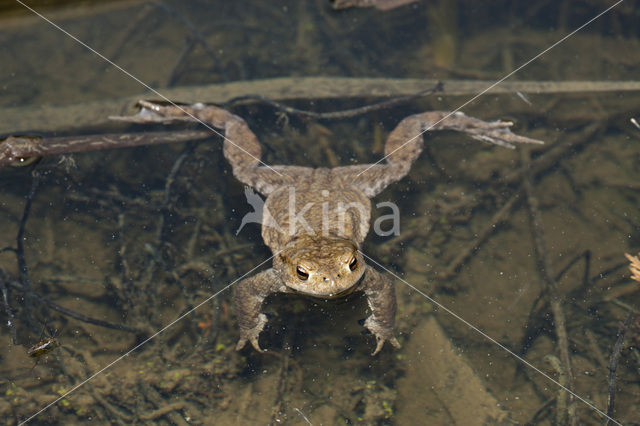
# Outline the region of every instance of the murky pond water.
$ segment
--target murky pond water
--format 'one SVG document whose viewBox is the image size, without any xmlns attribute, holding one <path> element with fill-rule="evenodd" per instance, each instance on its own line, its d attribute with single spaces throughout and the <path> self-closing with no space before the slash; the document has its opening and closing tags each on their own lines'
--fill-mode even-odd
<svg viewBox="0 0 640 426">
<path fill-rule="evenodd" d="M 268 353 L 233 349 L 239 335 L 231 302 L 234 283 L 270 257 L 255 223 L 236 231 L 252 208 L 222 155 L 221 139 L 53 156 L 24 167 L 0 167 L 0 280 L 7 293 L 0 312 L 0 417 L 17 424 L 27 419 L 44 424 L 108 423 L 213 424 L 373 424 L 602 423 L 611 391 L 609 365 L 623 320 L 630 318 L 616 371 L 614 420 L 627 424 L 640 419 L 639 284 L 630 279 L 624 254 L 640 251 L 640 130 L 630 119 L 640 119 L 638 68 L 640 53 L 636 2 L 623 2 L 539 57 L 488 93 L 473 97 L 614 4 L 595 2 L 521 2 L 420 1 L 383 12 L 373 8 L 332 9 L 328 1 L 263 2 L 143 1 L 28 3 L 68 34 L 17 4 L 0 3 L 0 133 L 55 136 L 167 131 L 162 125 L 142 126 L 111 122 L 106 117 L 133 112 L 134 99 L 167 97 L 178 102 L 217 102 L 245 119 L 262 142 L 265 163 L 323 167 L 373 162 L 382 158 L 386 136 L 404 117 L 421 111 L 458 109 L 485 120 L 513 120 L 516 133 L 545 141 L 545 145 L 507 149 L 484 144 L 452 132 L 425 134 L 425 149 L 407 177 L 372 200 L 398 206 L 400 235 L 381 236 L 371 232 L 361 250 L 396 277 L 398 350 L 390 346 L 371 358 L 375 340 L 357 322 L 369 315 L 366 299 L 357 293 L 336 302 L 274 294 L 264 303 L 270 324 L 259 340 Z M 424 95 L 338 117 L 315 117 L 280 108 L 258 96 L 298 109 L 323 113 L 356 108 L 424 91 Z M 55 339 L 59 346 L 30 358 L 26 350 L 43 339 Z M 77 40 L 122 67 L 117 69 Z M 170 130 L 196 129 L 191 125 L 173 125 Z M 374 220 L 390 211 L 374 208 Z"/>
</svg>

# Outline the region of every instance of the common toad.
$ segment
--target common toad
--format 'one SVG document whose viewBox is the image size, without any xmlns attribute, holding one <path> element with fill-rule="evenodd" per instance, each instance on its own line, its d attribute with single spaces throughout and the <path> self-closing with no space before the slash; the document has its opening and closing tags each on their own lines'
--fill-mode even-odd
<svg viewBox="0 0 640 426">
<path fill-rule="evenodd" d="M 262 225 L 262 237 L 274 256 L 271 268 L 243 280 L 236 285 L 234 303 L 240 334 L 236 349 L 242 349 L 248 340 L 257 351 L 262 351 L 258 338 L 268 319 L 260 310 L 264 299 L 273 292 L 295 293 L 322 298 L 338 298 L 357 290 L 365 293 L 371 313 L 363 325 L 376 336 L 377 344 L 372 356 L 378 354 L 386 341 L 398 348 L 399 343 L 394 334 L 396 300 L 392 280 L 365 263 L 360 247 L 369 230 L 371 206 L 369 199 L 406 175 L 423 148 L 422 132 L 445 129 L 461 131 L 475 139 L 509 147 L 514 143 L 542 143 L 536 140 L 516 135 L 509 130 L 510 122 L 499 121 L 487 122 L 460 113 L 426 112 L 407 117 L 390 133 L 385 144 L 385 162 L 332 168 L 314 168 L 282 165 L 268 166 L 261 162 L 261 147 L 257 138 L 242 118 L 216 106 L 200 104 L 177 106 L 140 101 L 141 112 L 126 121 L 143 122 L 202 121 L 225 132 L 223 152 L 237 179 L 266 196 Z"/>
</svg>

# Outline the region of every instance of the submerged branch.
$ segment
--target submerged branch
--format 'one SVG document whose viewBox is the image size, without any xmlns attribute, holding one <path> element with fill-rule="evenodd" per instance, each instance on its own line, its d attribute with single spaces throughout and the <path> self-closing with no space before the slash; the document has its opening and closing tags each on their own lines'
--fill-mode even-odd
<svg viewBox="0 0 640 426">
<path fill-rule="evenodd" d="M 0 167 L 10 165 L 20 165 L 33 158 L 79 152 L 159 144 L 207 139 L 213 135 L 208 131 L 187 131 L 161 132 L 102 134 L 79 136 L 50 137 L 10 136 L 0 142 Z"/>
<path fill-rule="evenodd" d="M 616 373 L 618 364 L 625 338 L 626 333 L 629 328 L 638 315 L 633 312 L 629 312 L 624 322 L 620 326 L 617 333 L 618 338 L 617 339 L 611 354 L 610 362 L 608 367 L 609 371 L 608 399 L 607 408 L 607 415 L 610 419 L 614 417 L 615 398 L 616 390 Z M 607 426 L 614 424 L 609 419 Z"/>
<path fill-rule="evenodd" d="M 134 333 L 143 336 L 146 332 L 137 328 L 122 324 L 117 324 L 91 317 L 74 311 L 57 304 L 31 290 L 29 294 L 33 299 L 64 315 L 71 317 L 80 321 L 96 325 L 107 328 Z M 14 281 L 10 281 L 6 283 L 11 287 L 20 291 L 24 292 L 24 288 L 18 283 Z"/>
<path fill-rule="evenodd" d="M 470 80 L 401 79 L 375 78 L 325 77 L 284 77 L 278 78 L 235 82 L 194 87 L 182 87 L 161 89 L 162 94 L 170 99 L 187 103 L 206 102 L 221 104 L 238 97 L 257 94 L 276 101 L 315 99 L 384 98 L 412 95 L 441 84 L 443 89 L 436 94 L 440 96 L 475 95 L 496 82 L 492 81 Z M 150 93 L 143 93 L 124 98 L 90 102 L 71 105 L 44 105 L 7 108 L 0 109 L 0 117 L 4 117 L 0 125 L 0 134 L 37 128 L 51 130 L 69 129 L 93 125 L 106 120 L 108 116 L 122 113 L 123 106 L 133 107 L 138 100 L 148 98 Z M 518 93 L 539 94 L 613 92 L 640 92 L 640 81 L 506 81 L 491 89 L 490 94 L 514 94 Z"/>
<path fill-rule="evenodd" d="M 562 304 L 562 297 L 559 293 L 552 269 L 550 260 L 546 246 L 546 241 L 538 207 L 539 203 L 534 194 L 531 176 L 529 172 L 524 172 L 522 178 L 523 186 L 529 209 L 534 245 L 540 274 L 544 283 L 544 293 L 548 295 L 551 309 L 560 357 L 560 366 L 566 378 L 566 387 L 570 392 L 574 391 L 574 380 L 569 349 L 569 341 L 566 326 L 566 320 Z M 562 423 L 577 424 L 577 420 L 572 393 L 562 391 L 557 402 L 557 410 L 563 410 L 565 413 L 558 413 L 557 419 L 562 419 Z M 525 169 L 530 160 L 528 151 L 523 149 L 522 153 Z"/>
</svg>

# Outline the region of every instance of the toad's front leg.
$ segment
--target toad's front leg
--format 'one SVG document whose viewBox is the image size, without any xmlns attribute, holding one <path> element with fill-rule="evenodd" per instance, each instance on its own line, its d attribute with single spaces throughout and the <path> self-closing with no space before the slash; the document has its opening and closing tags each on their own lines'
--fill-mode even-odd
<svg viewBox="0 0 640 426">
<path fill-rule="evenodd" d="M 261 307 L 264 300 L 267 296 L 273 293 L 285 290 L 284 286 L 280 278 L 272 268 L 253 276 L 245 279 L 238 283 L 233 297 L 234 308 L 240 331 L 240 338 L 236 346 L 236 350 L 242 349 L 248 340 L 257 351 L 263 352 L 259 345 L 258 339 L 259 335 L 267 321 L 266 315 L 260 312 Z"/>
<path fill-rule="evenodd" d="M 383 346 L 385 341 L 389 341 L 394 347 L 399 348 L 400 344 L 394 335 L 394 330 L 396 307 L 396 300 L 394 286 L 392 281 L 389 277 L 374 270 L 372 267 L 368 266 L 364 274 L 361 288 L 365 294 L 372 313 L 364 322 L 364 326 L 368 328 L 375 336 L 377 341 L 376 347 L 372 355 L 379 353 Z"/>
</svg>

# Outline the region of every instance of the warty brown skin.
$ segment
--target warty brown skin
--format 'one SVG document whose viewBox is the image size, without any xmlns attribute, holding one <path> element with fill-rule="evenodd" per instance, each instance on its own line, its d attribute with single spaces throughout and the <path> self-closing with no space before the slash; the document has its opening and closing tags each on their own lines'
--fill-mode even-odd
<svg viewBox="0 0 640 426">
<path fill-rule="evenodd" d="M 367 265 L 360 251 L 360 245 L 368 233 L 371 207 L 369 199 L 406 175 L 424 147 L 422 133 L 428 130 L 452 129 L 466 133 L 476 139 L 511 147 L 513 143 L 542 143 L 536 140 L 516 135 L 509 130 L 511 123 L 499 121 L 487 122 L 458 113 L 427 112 L 407 117 L 390 133 L 385 145 L 385 162 L 372 165 L 355 165 L 330 169 L 293 166 L 267 166 L 260 163 L 261 149 L 259 141 L 242 118 L 216 106 L 200 104 L 177 107 L 140 101 L 141 112 L 127 121 L 146 122 L 194 121 L 193 117 L 225 132 L 224 153 L 237 179 L 266 196 L 263 212 L 262 231 L 263 239 L 274 255 L 272 268 L 240 281 L 236 286 L 233 302 L 241 336 L 235 349 L 242 349 L 248 341 L 258 351 L 262 351 L 257 339 L 268 319 L 260 311 L 265 298 L 274 292 L 297 293 L 322 298 L 340 297 L 357 290 L 365 293 L 371 313 L 364 324 L 376 337 L 377 343 L 373 355 L 379 353 L 386 341 L 398 348 L 399 343 L 394 335 L 396 302 L 393 284 L 390 278 Z"/>
</svg>

